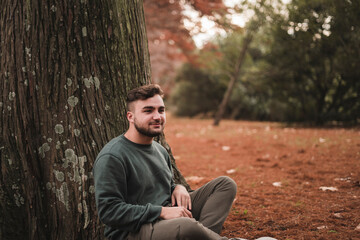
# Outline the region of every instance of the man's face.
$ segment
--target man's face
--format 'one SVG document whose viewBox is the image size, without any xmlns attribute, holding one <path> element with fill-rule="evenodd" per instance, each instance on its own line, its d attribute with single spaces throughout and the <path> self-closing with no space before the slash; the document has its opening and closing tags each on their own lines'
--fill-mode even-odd
<svg viewBox="0 0 360 240">
<path fill-rule="evenodd" d="M 130 122 L 133 122 L 136 129 L 139 133 L 148 137 L 154 137 L 160 135 L 163 131 L 166 120 L 165 108 L 163 100 L 160 95 L 156 95 L 152 97 L 145 100 L 140 100 L 133 102 L 130 108 L 132 115 L 129 119 Z"/>
</svg>

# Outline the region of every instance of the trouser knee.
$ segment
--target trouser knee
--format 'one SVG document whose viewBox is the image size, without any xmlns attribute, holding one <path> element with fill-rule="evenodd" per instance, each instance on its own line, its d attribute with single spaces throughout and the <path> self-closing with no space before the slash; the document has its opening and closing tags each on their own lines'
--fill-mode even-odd
<svg viewBox="0 0 360 240">
<path fill-rule="evenodd" d="M 205 230 L 203 225 L 192 218 L 180 218 L 178 222 L 178 228 L 179 230 L 177 239 L 184 240 L 190 240 L 207 239 L 208 237 Z"/>
<path fill-rule="evenodd" d="M 225 191 L 228 191 L 230 196 L 231 196 L 235 197 L 237 190 L 237 185 L 234 180 L 227 176 L 220 176 L 222 177 L 218 177 L 218 179 L 221 184 L 220 183 L 221 188 Z"/>
</svg>

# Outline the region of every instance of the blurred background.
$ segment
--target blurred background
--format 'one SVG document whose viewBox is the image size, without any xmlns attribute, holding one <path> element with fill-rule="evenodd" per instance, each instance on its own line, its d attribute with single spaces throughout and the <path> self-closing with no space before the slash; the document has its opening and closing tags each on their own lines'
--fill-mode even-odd
<svg viewBox="0 0 360 240">
<path fill-rule="evenodd" d="M 144 5 L 152 70 L 152 81 L 162 86 L 165 92 L 165 99 L 172 114 L 179 116 L 267 121 L 296 122 L 318 125 L 356 124 L 360 123 L 360 60 L 360 1 L 348 0 L 341 1 L 319 0 L 280 0 L 276 1 L 266 0 L 243 1 L 239 0 L 144 0 Z"/>
</svg>

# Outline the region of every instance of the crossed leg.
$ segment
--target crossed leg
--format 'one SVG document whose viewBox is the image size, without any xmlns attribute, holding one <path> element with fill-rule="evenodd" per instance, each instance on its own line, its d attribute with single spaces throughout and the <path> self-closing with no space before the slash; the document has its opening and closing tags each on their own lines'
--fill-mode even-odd
<svg viewBox="0 0 360 240">
<path fill-rule="evenodd" d="M 228 215 L 235 197 L 237 188 L 236 184 L 231 178 L 224 176 L 215 179 L 204 185 L 190 194 L 192 201 L 193 210 L 192 213 L 194 218 L 200 222 L 206 227 L 219 234 L 220 234 L 223 225 Z"/>
<path fill-rule="evenodd" d="M 161 220 L 151 223 L 143 225 L 138 233 L 129 233 L 128 240 L 142 239 L 163 240 L 214 240 L 226 240 L 226 237 L 222 237 L 218 234 L 221 232 L 222 226 L 230 210 L 237 188 L 235 183 L 230 177 L 218 177 L 196 190 L 190 193 L 192 201 L 192 213 L 194 218 L 179 218 L 168 220 Z"/>
</svg>

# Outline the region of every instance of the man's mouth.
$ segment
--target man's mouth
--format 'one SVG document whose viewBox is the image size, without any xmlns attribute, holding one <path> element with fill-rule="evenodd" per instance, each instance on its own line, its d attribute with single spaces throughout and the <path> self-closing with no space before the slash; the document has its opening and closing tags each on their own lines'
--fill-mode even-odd
<svg viewBox="0 0 360 240">
<path fill-rule="evenodd" d="M 150 123 L 151 126 L 159 127 L 163 124 L 160 122 L 153 122 L 155 123 Z"/>
</svg>

